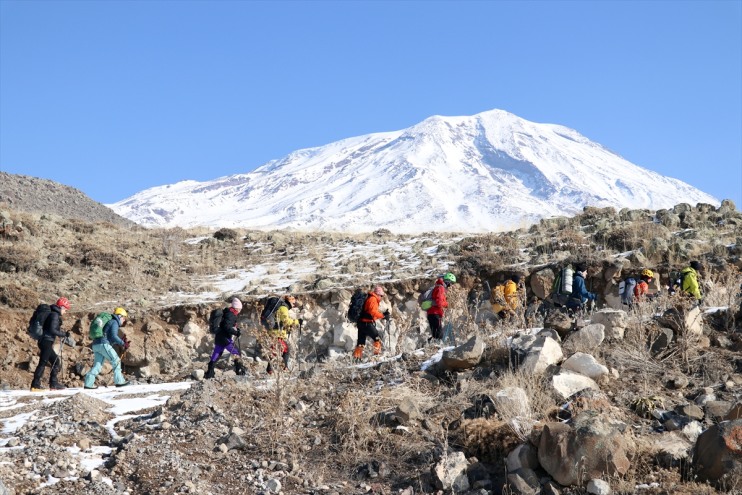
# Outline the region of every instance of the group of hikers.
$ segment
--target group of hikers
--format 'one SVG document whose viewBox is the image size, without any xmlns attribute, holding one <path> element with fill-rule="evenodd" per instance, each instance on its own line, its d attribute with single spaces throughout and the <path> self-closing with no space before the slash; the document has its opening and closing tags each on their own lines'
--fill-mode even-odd
<svg viewBox="0 0 742 495">
<path fill-rule="evenodd" d="M 114 384 L 119 387 L 128 385 L 121 368 L 121 358 L 112 345 L 122 346 L 125 353 L 129 346 L 129 340 L 119 338 L 119 329 L 127 323 L 128 313 L 123 307 L 116 307 L 112 313 L 101 313 L 92 321 L 90 334 L 94 356 L 93 367 L 84 375 L 84 389 L 96 389 L 95 381 L 105 362 L 110 362 L 113 369 Z M 290 310 L 297 305 L 295 296 L 289 294 L 282 296 L 272 296 L 265 301 L 260 320 L 269 337 L 267 374 L 274 373 L 273 361 L 280 356 L 283 370 L 288 369 L 290 351 L 288 342 L 291 332 L 302 327 L 303 319 L 291 317 Z M 43 332 L 38 340 L 39 358 L 31 386 L 31 390 L 44 390 L 41 383 L 46 365 L 51 368 L 49 385 L 50 389 L 64 389 L 65 385 L 57 379 L 61 366 L 61 357 L 53 350 L 56 338 L 69 339 L 71 333 L 61 331 L 62 317 L 71 307 L 68 298 L 60 297 L 55 304 L 50 306 L 43 321 Z M 233 357 L 235 373 L 240 376 L 246 374 L 239 343 L 241 332 L 238 326 L 238 317 L 244 305 L 237 297 L 231 299 L 229 306 L 221 311 L 212 331 L 215 335 L 214 346 L 204 377 L 208 379 L 215 377 L 215 366 L 226 350 Z M 380 305 L 385 296 L 384 286 L 377 285 L 371 291 L 361 294 L 357 317 L 353 317 L 357 330 L 357 343 L 352 354 L 355 360 L 362 360 L 367 340 L 372 340 L 373 356 L 382 354 L 382 339 L 376 325 L 379 320 L 390 321 L 390 310 L 380 311 Z M 552 288 L 552 296 L 558 296 L 566 286 L 569 293 L 558 303 L 571 311 L 580 311 L 597 300 L 597 295 L 586 288 L 587 264 L 578 263 L 561 271 Z M 436 278 L 434 286 L 420 296 L 421 307 L 426 313 L 430 331 L 429 342 L 442 341 L 444 337 L 444 316 L 448 307 L 447 290 L 457 282 L 455 274 L 449 272 Z M 514 317 L 520 306 L 520 276 L 516 274 L 489 291 L 493 310 L 501 319 Z M 698 276 L 703 267 L 699 261 L 692 261 L 690 265 L 672 276 L 667 288 L 670 294 L 680 292 L 700 302 L 702 297 Z M 646 267 L 637 277 L 629 277 L 622 284 L 622 303 L 631 306 L 653 296 L 650 287 L 655 281 L 655 273 Z M 32 323 L 37 317 L 38 309 L 32 318 Z"/>
</svg>

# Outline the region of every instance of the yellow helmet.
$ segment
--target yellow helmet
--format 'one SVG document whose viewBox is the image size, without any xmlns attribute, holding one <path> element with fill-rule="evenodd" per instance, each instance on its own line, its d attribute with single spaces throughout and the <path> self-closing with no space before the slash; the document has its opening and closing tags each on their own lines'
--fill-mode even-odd
<svg viewBox="0 0 742 495">
<path fill-rule="evenodd" d="M 117 307 L 116 309 L 115 307 L 113 314 L 115 315 L 119 315 L 128 318 L 128 314 L 126 310 L 125 309 L 121 307 Z"/>
<path fill-rule="evenodd" d="M 652 271 L 653 270 L 645 269 L 641 272 L 641 275 L 644 277 L 653 278 L 654 276 L 654 275 Z"/>
</svg>

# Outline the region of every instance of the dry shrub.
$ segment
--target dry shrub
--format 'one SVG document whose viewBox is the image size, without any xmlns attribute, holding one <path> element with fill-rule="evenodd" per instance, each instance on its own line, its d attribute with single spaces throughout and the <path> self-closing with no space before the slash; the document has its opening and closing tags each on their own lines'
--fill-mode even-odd
<svg viewBox="0 0 742 495">
<path fill-rule="evenodd" d="M 236 230 L 228 228 L 221 228 L 214 233 L 213 236 L 215 239 L 223 241 L 233 241 L 235 240 L 240 236 Z"/>
<path fill-rule="evenodd" d="M 521 440 L 525 440 L 531 432 L 536 423 L 545 419 L 554 408 L 556 401 L 552 390 L 543 375 L 537 375 L 517 369 L 507 371 L 497 379 L 497 389 L 518 388 L 524 390 L 528 400 L 527 408 L 522 404 L 516 405 L 510 402 L 504 403 L 513 405 L 512 409 L 501 405 L 498 409 L 498 414 Z"/>
<path fill-rule="evenodd" d="M 68 219 L 61 224 L 62 227 L 73 232 L 78 233 L 89 235 L 95 233 L 95 224 L 76 219 Z"/>
<path fill-rule="evenodd" d="M 93 268 L 99 268 L 110 271 L 126 270 L 129 264 L 124 257 L 116 252 L 110 251 L 105 251 L 94 245 L 84 243 L 77 246 L 77 248 L 65 257 L 65 262 L 73 267 L 78 266 Z"/>
<path fill-rule="evenodd" d="M 0 303 L 12 308 L 23 309 L 35 308 L 39 300 L 39 294 L 33 290 L 13 283 L 0 286 Z"/>
<path fill-rule="evenodd" d="M 63 265 L 59 264 L 54 264 L 37 270 L 36 273 L 38 277 L 52 282 L 58 282 L 64 279 L 70 272 L 68 268 Z"/>
<path fill-rule="evenodd" d="M 39 250 L 23 246 L 9 246 L 0 248 L 0 272 L 12 273 L 27 272 L 31 270 L 40 258 Z"/>
<path fill-rule="evenodd" d="M 478 418 L 471 420 L 465 420 L 456 435 L 456 442 L 462 446 L 467 457 L 475 457 L 480 460 L 492 464 L 500 464 L 505 457 L 522 441 L 514 432 L 510 425 L 505 421 L 493 419 Z"/>
</svg>

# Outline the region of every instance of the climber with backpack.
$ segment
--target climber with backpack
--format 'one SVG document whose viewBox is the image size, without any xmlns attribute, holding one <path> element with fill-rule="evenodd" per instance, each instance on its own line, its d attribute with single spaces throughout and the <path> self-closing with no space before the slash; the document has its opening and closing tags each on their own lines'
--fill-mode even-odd
<svg viewBox="0 0 742 495">
<path fill-rule="evenodd" d="M 373 291 L 366 293 L 361 311 L 356 322 L 358 333 L 357 344 L 353 352 L 353 359 L 358 360 L 362 359 L 367 338 L 373 339 L 373 355 L 381 355 L 382 345 L 381 339 L 376 325 L 376 321 L 382 319 L 388 321 L 390 318 L 390 313 L 387 309 L 383 314 L 378 307 L 385 295 L 385 291 L 381 285 L 377 285 Z M 352 301 L 350 311 L 354 307 Z M 352 317 L 349 310 L 349 317 Z"/>
<path fill-rule="evenodd" d="M 449 272 L 436 280 L 431 296 L 432 304 L 427 311 L 427 318 L 430 326 L 431 334 L 429 341 L 443 339 L 443 318 L 448 304 L 446 296 L 446 292 L 449 287 L 456 282 L 456 276 Z"/>
<path fill-rule="evenodd" d="M 239 346 L 235 344 L 233 337 L 240 338 L 241 332 L 237 325 L 237 318 L 243 307 L 242 303 L 238 298 L 234 297 L 231 301 L 229 307 L 225 308 L 221 311 L 221 317 L 218 322 L 218 328 L 215 333 L 215 342 L 206 373 L 204 374 L 204 378 L 210 379 L 215 377 L 215 366 L 217 362 L 221 357 L 225 350 L 229 352 L 234 358 L 235 373 L 238 375 L 245 375 L 247 370 L 242 362 L 241 353 Z M 213 316 L 210 320 L 216 320 Z"/>
<path fill-rule="evenodd" d="M 502 319 L 511 318 L 514 316 L 519 304 L 518 295 L 518 285 L 520 282 L 520 276 L 516 274 L 511 276 L 504 284 L 498 285 L 493 288 L 491 292 L 491 302 L 493 307 L 493 311 Z"/>
<path fill-rule="evenodd" d="M 261 314 L 261 321 L 268 331 L 269 335 L 273 341 L 270 345 L 270 352 L 266 373 L 271 374 L 273 373 L 272 359 L 280 355 L 283 362 L 283 370 L 288 370 L 290 355 L 290 349 L 287 341 L 292 331 L 296 329 L 300 330 L 303 325 L 303 319 L 298 319 L 292 318 L 289 311 L 296 306 L 296 298 L 292 295 L 288 294 L 275 301 L 271 298 L 268 299 Z M 263 319 L 263 315 L 267 310 L 269 315 Z"/>
<path fill-rule="evenodd" d="M 61 369 L 61 357 L 56 354 L 53 348 L 57 337 L 65 339 L 69 337 L 70 331 L 62 332 L 61 327 L 63 322 L 62 317 L 71 307 L 69 300 L 64 297 L 60 297 L 55 304 L 50 305 L 50 310 L 45 317 L 42 326 L 43 331 L 42 335 L 38 341 L 39 355 L 39 362 L 35 370 L 31 386 L 31 391 L 41 391 L 46 390 L 40 385 L 46 365 L 51 366 L 50 379 L 50 388 L 58 391 L 67 387 L 58 381 L 58 374 Z M 38 310 L 35 314 L 37 321 L 39 317 Z M 32 317 L 32 324 L 36 323 Z M 60 356 L 61 354 L 61 344 L 60 342 Z"/>
<path fill-rule="evenodd" d="M 121 339 L 119 335 L 119 329 L 127 324 L 128 312 L 122 307 L 116 307 L 112 313 L 103 312 L 95 316 L 89 327 L 89 336 L 92 340 L 92 349 L 94 353 L 94 362 L 92 367 L 84 377 L 84 389 L 96 389 L 95 380 L 102 369 L 105 361 L 109 361 L 113 369 L 114 386 L 119 387 L 130 385 L 123 375 L 120 357 L 112 346 L 117 345 L 124 347 L 124 353 L 129 347 L 130 343 L 127 338 Z"/>
<path fill-rule="evenodd" d="M 575 311 L 579 311 L 583 309 L 586 303 L 590 301 L 596 301 L 597 297 L 594 293 L 588 291 L 585 282 L 585 278 L 587 275 L 587 266 L 583 263 L 579 263 L 575 265 L 575 270 L 573 276 L 571 292 L 567 301 L 566 305 L 569 310 Z"/>
<path fill-rule="evenodd" d="M 702 269 L 701 263 L 697 261 L 691 261 L 690 266 L 683 269 L 680 274 L 680 290 L 682 294 L 693 297 L 700 304 L 703 299 L 698 278 Z"/>
</svg>

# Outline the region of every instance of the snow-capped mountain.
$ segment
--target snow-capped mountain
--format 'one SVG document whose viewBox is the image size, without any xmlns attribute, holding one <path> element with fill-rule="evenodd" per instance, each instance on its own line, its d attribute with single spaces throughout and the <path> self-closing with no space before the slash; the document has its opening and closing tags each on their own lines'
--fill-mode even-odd
<svg viewBox="0 0 742 495">
<path fill-rule="evenodd" d="M 296 229 L 359 232 L 387 228 L 396 233 L 416 233 L 427 231 L 482 232 L 524 226 L 546 216 L 572 215 L 588 205 L 655 209 L 671 207 L 679 202 L 720 204 L 715 198 L 679 180 L 663 176 L 633 164 L 569 128 L 557 125 L 533 123 L 501 110 L 492 110 L 472 116 L 456 117 L 433 116 L 407 129 L 349 138 L 319 147 L 299 150 L 279 160 L 271 161 L 249 173 L 228 176 L 204 182 L 188 181 L 148 189 L 109 207 L 120 215 L 145 226 L 180 227 L 207 226 L 264 229 L 292 228 Z"/>
</svg>

